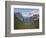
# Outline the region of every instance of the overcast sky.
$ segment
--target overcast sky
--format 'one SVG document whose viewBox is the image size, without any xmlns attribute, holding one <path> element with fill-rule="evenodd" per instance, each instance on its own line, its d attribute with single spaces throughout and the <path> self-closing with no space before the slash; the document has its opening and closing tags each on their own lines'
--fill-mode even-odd
<svg viewBox="0 0 46 38">
<path fill-rule="evenodd" d="M 38 11 L 40 9 L 35 9 L 23 8 L 15 8 L 14 11 L 16 14 L 17 12 L 24 13 L 28 13 L 28 12 L 32 13 L 33 9 L 34 10 Z"/>
</svg>

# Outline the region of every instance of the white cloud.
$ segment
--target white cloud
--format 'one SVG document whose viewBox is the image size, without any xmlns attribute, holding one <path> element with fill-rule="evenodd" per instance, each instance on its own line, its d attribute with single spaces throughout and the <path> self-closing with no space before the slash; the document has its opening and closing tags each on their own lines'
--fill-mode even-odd
<svg viewBox="0 0 46 38">
<path fill-rule="evenodd" d="M 22 16 L 26 17 L 30 17 L 36 14 L 39 14 L 39 11 L 35 10 L 31 11 L 33 12 L 22 13 Z"/>
</svg>

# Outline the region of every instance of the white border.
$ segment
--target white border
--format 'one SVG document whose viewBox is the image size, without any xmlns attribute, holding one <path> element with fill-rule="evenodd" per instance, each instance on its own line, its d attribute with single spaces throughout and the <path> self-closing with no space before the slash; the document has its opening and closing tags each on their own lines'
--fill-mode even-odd
<svg viewBox="0 0 46 38">
<path fill-rule="evenodd" d="M 30 33 L 28 32 L 32 33 L 37 32 L 42 32 L 42 6 L 29 6 L 17 5 L 11 5 L 11 33 Z M 39 29 L 28 29 L 18 30 L 14 30 L 14 8 L 30 8 L 35 9 L 39 9 Z"/>
</svg>

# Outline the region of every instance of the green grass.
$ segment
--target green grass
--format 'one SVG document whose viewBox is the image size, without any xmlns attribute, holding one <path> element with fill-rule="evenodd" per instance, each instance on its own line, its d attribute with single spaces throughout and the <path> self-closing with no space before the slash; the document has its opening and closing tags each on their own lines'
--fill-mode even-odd
<svg viewBox="0 0 46 38">
<path fill-rule="evenodd" d="M 28 23 L 24 23 L 20 21 L 16 21 L 16 24 L 14 25 L 14 29 L 38 29 L 39 27 L 39 23 L 31 23 L 33 22 Z"/>
</svg>

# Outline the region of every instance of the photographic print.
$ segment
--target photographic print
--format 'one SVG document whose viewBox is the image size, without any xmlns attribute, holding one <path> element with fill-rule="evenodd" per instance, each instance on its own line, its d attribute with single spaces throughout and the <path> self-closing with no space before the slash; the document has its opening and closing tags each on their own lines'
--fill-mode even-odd
<svg viewBox="0 0 46 38">
<path fill-rule="evenodd" d="M 42 16 L 42 7 L 38 6 L 29 6 L 17 5 L 11 5 L 11 33 L 23 33 L 32 32 L 30 33 L 34 32 L 38 31 L 36 32 L 42 32 L 42 21 L 41 23 L 42 19 L 41 20 Z M 40 14 L 41 14 L 41 15 L 40 16 Z M 34 31 L 34 30 L 35 30 L 36 31 Z"/>
<path fill-rule="evenodd" d="M 39 29 L 39 9 L 26 8 L 14 8 L 14 29 Z"/>
<path fill-rule="evenodd" d="M 5 19 L 6 17 L 5 23 L 6 27 L 5 25 L 5 31 L 6 29 L 5 34 L 6 32 L 5 36 L 8 37 L 12 37 L 23 36 L 27 36 L 32 35 L 30 36 L 35 35 L 43 35 L 44 33 L 44 5 L 45 7 L 44 3 L 40 3 L 32 2 L 26 2 L 12 1 L 8 1 L 4 2 L 7 4 L 5 5 L 6 9 L 5 7 L 6 11 L 5 9 L 6 13 L 5 16 L 6 14 Z"/>
</svg>

